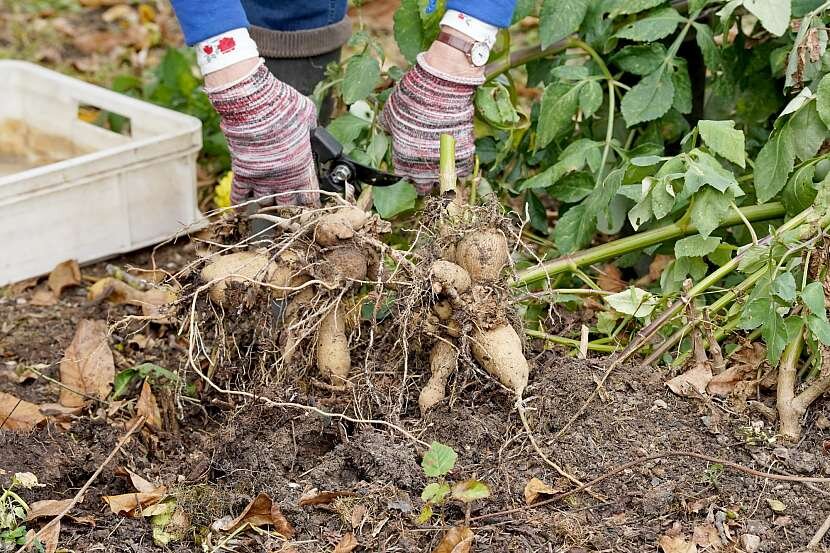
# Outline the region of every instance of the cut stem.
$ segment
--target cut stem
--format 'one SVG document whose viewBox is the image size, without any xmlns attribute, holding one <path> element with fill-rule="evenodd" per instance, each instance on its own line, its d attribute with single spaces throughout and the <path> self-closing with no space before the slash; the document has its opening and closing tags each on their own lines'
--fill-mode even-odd
<svg viewBox="0 0 830 553">
<path fill-rule="evenodd" d="M 440 192 L 442 196 L 449 192 L 455 192 L 457 179 L 455 156 L 455 138 L 451 135 L 443 133 L 440 138 L 439 171 L 439 180 Z"/>
</svg>

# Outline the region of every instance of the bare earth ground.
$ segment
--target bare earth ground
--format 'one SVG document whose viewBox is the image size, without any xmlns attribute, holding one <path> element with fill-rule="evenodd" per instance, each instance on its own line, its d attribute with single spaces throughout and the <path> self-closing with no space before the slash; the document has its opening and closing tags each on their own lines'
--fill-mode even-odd
<svg viewBox="0 0 830 553">
<path fill-rule="evenodd" d="M 185 541 L 167 547 L 175 551 L 202 550 L 195 542 L 218 517 L 238 514 L 259 492 L 269 493 L 298 532 L 291 544 L 248 532 L 226 545 L 235 551 L 331 551 L 345 532 L 353 531 L 360 544 L 356 551 L 432 551 L 447 528 L 464 521 L 463 509 L 448 505 L 430 525 L 415 524 L 425 479 L 419 465 L 423 451 L 406 438 L 383 427 L 344 423 L 294 410 L 278 409 L 205 393 L 200 404 L 185 403 L 177 423 L 158 435 L 142 433 L 105 469 L 73 514 L 94 516 L 95 527 L 65 521 L 60 546 L 79 551 L 157 552 L 148 521 L 113 515 L 99 497 L 133 491 L 125 479 L 116 475 L 116 467 L 126 466 L 150 480 L 166 484 L 191 516 L 193 528 Z M 441 405 L 421 421 L 417 412 L 417 389 L 409 387 L 403 414 L 372 413 L 401 425 L 428 443 L 435 439 L 456 449 L 460 458 L 449 480 L 476 477 L 488 483 L 493 496 L 474 504 L 471 514 L 477 552 L 657 551 L 657 541 L 665 534 L 713 536 L 729 545 L 700 547 L 698 551 L 739 551 L 742 534 L 758 535 L 762 552 L 801 550 L 830 512 L 830 494 L 826 488 L 757 478 L 695 459 L 679 457 L 639 464 L 595 486 L 602 501 L 581 493 L 551 505 L 475 520 L 480 516 L 525 506 L 523 488 L 533 476 L 563 491 L 574 487 L 547 467 L 531 447 L 509 399 L 494 385 L 469 384 L 456 390 L 454 406 Z M 648 369 L 622 368 L 612 374 L 604 392 L 561 438 L 553 437 L 590 394 L 607 364 L 601 359 L 579 361 L 548 350 L 537 355 L 528 392 L 536 438 L 550 456 L 585 482 L 633 459 L 676 449 L 713 455 L 763 471 L 818 476 L 830 476 L 827 424 L 830 405 L 823 400 L 810 412 L 802 441 L 790 449 L 770 441 L 777 423 L 764 419 L 760 408 L 737 414 L 726 406 L 678 398 L 662 384 L 672 375 Z M 57 379 L 57 364 L 81 318 L 99 318 L 114 323 L 134 308 L 87 302 L 83 288 L 67 290 L 57 306 L 31 306 L 32 290 L 0 300 L 0 390 L 39 403 L 56 401 L 60 388 L 41 378 L 18 385 L 10 376 L 15 367 L 45 364 L 44 373 Z M 91 408 L 62 429 L 52 423 L 28 435 L 0 430 L 0 470 L 34 472 L 45 487 L 22 493 L 25 500 L 71 498 L 108 455 L 123 432 L 126 406 L 112 418 L 104 408 Z M 155 325 L 143 332 L 153 340 L 139 345 L 115 331 L 111 339 L 117 371 L 148 360 L 175 371 L 184 368 L 183 342 L 172 328 Z M 289 382 L 281 388 L 257 390 L 272 399 L 296 401 L 355 416 L 353 398 Z M 326 506 L 298 507 L 299 498 L 311 489 L 353 493 Z M 172 270 L 184 264 L 190 254 L 187 245 L 164 248 L 157 257 L 161 266 Z M 121 266 L 150 266 L 150 253 L 145 251 L 114 261 Z M 386 373 L 400 376 L 401 360 L 390 359 Z M 84 276 L 102 276 L 103 264 L 84 269 Z M 767 500 L 782 501 L 786 510 L 774 513 Z M 416 361 L 409 369 L 420 376 L 424 364 Z M 772 397 L 761 397 L 766 406 L 774 406 Z"/>
</svg>

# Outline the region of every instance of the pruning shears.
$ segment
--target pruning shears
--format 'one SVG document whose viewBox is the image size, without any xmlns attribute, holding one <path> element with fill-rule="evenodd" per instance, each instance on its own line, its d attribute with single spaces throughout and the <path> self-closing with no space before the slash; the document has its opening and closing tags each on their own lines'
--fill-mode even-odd
<svg viewBox="0 0 830 553">
<path fill-rule="evenodd" d="M 402 177 L 366 166 L 352 159 L 343 153 L 343 147 L 333 135 L 323 127 L 317 127 L 311 131 L 311 144 L 315 159 L 319 183 L 321 190 L 346 195 L 350 193 L 358 196 L 364 184 L 379 187 L 391 186 L 400 181 Z"/>
</svg>

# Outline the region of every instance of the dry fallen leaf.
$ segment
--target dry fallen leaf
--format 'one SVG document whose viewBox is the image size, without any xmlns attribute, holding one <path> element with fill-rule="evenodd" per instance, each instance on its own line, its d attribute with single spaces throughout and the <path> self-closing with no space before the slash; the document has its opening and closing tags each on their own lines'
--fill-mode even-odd
<svg viewBox="0 0 830 553">
<path fill-rule="evenodd" d="M 38 276 L 21 281 L 17 282 L 9 286 L 8 290 L 11 296 L 14 297 L 19 295 L 27 290 L 36 286 L 39 280 Z"/>
<path fill-rule="evenodd" d="M 138 416 L 144 416 L 148 425 L 155 429 L 161 429 L 161 415 L 156 398 L 153 393 L 150 385 L 148 379 L 145 379 L 136 406 L 136 411 Z"/>
<path fill-rule="evenodd" d="M 524 495 L 527 505 L 530 505 L 538 499 L 540 495 L 555 495 L 561 492 L 561 490 L 556 489 L 546 484 L 540 480 L 534 477 L 526 485 L 524 489 Z"/>
<path fill-rule="evenodd" d="M 46 403 L 39 406 L 40 411 L 44 416 L 65 420 L 70 420 L 72 416 L 78 416 L 83 410 L 84 406 L 73 407 L 69 407 L 56 403 Z"/>
<path fill-rule="evenodd" d="M 48 284 L 53 293 L 56 298 L 60 298 L 62 292 L 66 287 L 77 286 L 81 283 L 81 275 L 79 266 L 76 260 L 68 260 L 59 264 L 53 269 L 48 278 Z"/>
<path fill-rule="evenodd" d="M 176 299 L 176 293 L 168 287 L 162 287 L 154 288 L 144 291 L 136 289 L 125 282 L 111 277 L 107 277 L 99 280 L 88 289 L 88 300 L 95 302 L 107 300 L 117 304 L 127 304 L 141 307 L 144 316 L 151 317 L 154 322 L 164 323 L 169 322 L 169 318 L 164 316 L 161 312 L 163 307 Z"/>
<path fill-rule="evenodd" d="M 697 553 L 697 545 L 693 542 L 687 542 L 682 536 L 671 536 L 665 535 L 660 538 L 658 544 L 663 552 L 664 553 Z"/>
<path fill-rule="evenodd" d="M 441 541 L 432 553 L 471 553 L 474 535 L 471 529 L 466 526 L 462 527 L 453 527 L 446 533 Z"/>
<path fill-rule="evenodd" d="M 102 496 L 102 500 L 107 504 L 113 513 L 119 515 L 136 516 L 140 515 L 142 510 L 156 504 L 167 495 L 167 490 L 165 486 L 160 486 L 150 492 L 138 492 L 109 496 Z"/>
<path fill-rule="evenodd" d="M 597 284 L 602 290 L 612 292 L 621 292 L 627 288 L 627 284 L 624 280 L 620 269 L 614 264 L 610 263 L 603 266 L 597 279 Z"/>
<path fill-rule="evenodd" d="M 30 305 L 45 307 L 56 305 L 58 301 L 58 299 L 51 290 L 46 285 L 41 285 L 36 290 L 29 302 Z"/>
<path fill-rule="evenodd" d="M 350 497 L 358 495 L 353 492 L 343 491 L 327 491 L 319 492 L 317 488 L 313 488 L 302 495 L 299 501 L 299 506 L 327 505 L 339 497 Z"/>
<path fill-rule="evenodd" d="M 675 259 L 670 255 L 657 254 L 653 259 L 649 266 L 648 274 L 644 275 L 635 282 L 635 286 L 643 287 L 660 280 L 662 274 L 670 263 Z"/>
<path fill-rule="evenodd" d="M 53 523 L 49 524 L 41 530 L 39 537 L 44 547 L 44 553 L 55 553 L 57 549 L 61 527 L 61 523 L 59 519 Z"/>
<path fill-rule="evenodd" d="M 712 378 L 707 387 L 708 394 L 726 396 L 730 395 L 742 381 L 755 381 L 758 377 L 758 369 L 764 362 L 766 358 L 765 348 L 760 343 L 753 343 L 751 347 L 743 348 L 732 357 L 730 365 L 726 370 Z M 757 387 L 757 382 L 753 382 L 752 388 Z"/>
<path fill-rule="evenodd" d="M 56 516 L 63 512 L 72 502 L 72 499 L 67 499 L 63 500 L 45 500 L 34 502 L 29 505 L 30 509 L 27 514 L 26 521 L 31 521 L 43 517 L 51 517 Z"/>
<path fill-rule="evenodd" d="M 294 529 L 281 512 L 278 505 L 265 493 L 260 493 L 245 509 L 240 515 L 233 519 L 227 516 L 215 521 L 212 525 L 213 530 L 231 532 L 245 524 L 252 526 L 259 526 L 270 525 L 285 538 L 290 539 L 294 534 Z"/>
<path fill-rule="evenodd" d="M 108 344 L 106 322 L 98 320 L 84 320 L 80 321 L 73 340 L 67 349 L 60 365 L 60 380 L 67 388 L 61 388 L 59 403 L 69 407 L 82 406 L 86 400 L 84 396 L 69 390 L 76 390 L 86 395 L 103 399 L 108 395 L 114 379 L 115 371 L 113 356 Z"/>
<path fill-rule="evenodd" d="M 713 377 L 711 367 L 708 363 L 696 363 L 694 367 L 690 369 L 686 372 L 671 379 L 666 384 L 675 394 L 686 397 L 696 398 L 706 394 L 707 386 Z"/>
<path fill-rule="evenodd" d="M 693 529 L 692 539 L 695 544 L 703 548 L 707 551 L 719 551 L 723 544 L 722 544 L 718 530 L 715 526 L 709 523 L 705 523 L 700 525 L 696 525 Z"/>
<path fill-rule="evenodd" d="M 10 394 L 0 392 L 0 428 L 8 430 L 12 430 L 29 431 L 45 422 L 46 418 L 41 413 L 37 405 L 18 398 Z"/>
<path fill-rule="evenodd" d="M 350 553 L 359 545 L 357 539 L 352 532 L 347 532 L 349 533 L 344 534 L 338 544 L 334 547 L 333 553 Z"/>
</svg>

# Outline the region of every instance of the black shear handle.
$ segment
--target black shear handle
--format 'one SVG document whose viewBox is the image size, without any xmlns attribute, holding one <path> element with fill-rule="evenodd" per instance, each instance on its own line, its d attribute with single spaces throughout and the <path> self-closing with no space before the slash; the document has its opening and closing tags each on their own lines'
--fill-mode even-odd
<svg viewBox="0 0 830 553">
<path fill-rule="evenodd" d="M 311 131 L 311 144 L 317 165 L 318 179 L 322 190 L 341 194 L 345 193 L 347 183 L 353 186 L 356 194 L 360 194 L 361 182 L 373 186 L 391 186 L 400 181 L 401 177 L 372 168 L 359 163 L 343 154 L 343 147 L 335 137 L 323 127 L 317 127 Z"/>
</svg>

